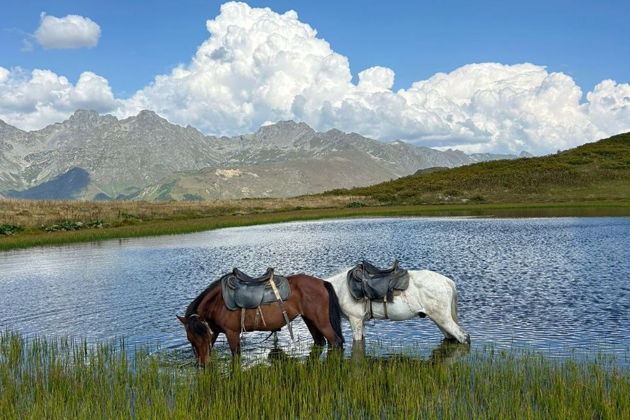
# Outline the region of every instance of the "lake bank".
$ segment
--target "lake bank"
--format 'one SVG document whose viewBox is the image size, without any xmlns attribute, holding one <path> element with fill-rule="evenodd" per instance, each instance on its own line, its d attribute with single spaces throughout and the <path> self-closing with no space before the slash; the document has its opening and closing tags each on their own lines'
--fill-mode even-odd
<svg viewBox="0 0 630 420">
<path fill-rule="evenodd" d="M 151 203 L 152 208 L 139 215 L 118 211 L 116 220 L 99 219 L 100 211 L 80 211 L 82 206 L 106 206 L 106 203 L 72 203 L 74 208 L 65 215 L 56 207 L 69 205 L 63 202 L 51 202 L 49 221 L 57 214 L 57 223 L 63 220 L 88 224 L 95 220 L 101 220 L 100 227 L 71 230 L 46 231 L 40 226 L 29 225 L 24 231 L 9 235 L 0 235 L 0 251 L 38 246 L 97 241 L 111 239 L 180 234 L 230 227 L 297 221 L 360 217 L 396 217 L 407 216 L 430 217 L 498 217 L 617 217 L 630 216 L 630 202 L 584 202 L 580 203 L 476 204 L 396 206 L 372 206 L 348 200 L 330 203 L 325 201 L 317 204 L 293 202 L 283 206 L 256 205 L 240 208 L 231 203 L 222 206 L 213 206 L 210 212 L 196 211 L 195 204 L 185 204 L 184 210 L 178 207 L 165 216 L 155 212 L 160 203 Z M 0 220 L 0 224 L 13 221 L 4 216 L 6 220 Z M 254 200 L 248 203 L 260 203 Z"/>
</svg>

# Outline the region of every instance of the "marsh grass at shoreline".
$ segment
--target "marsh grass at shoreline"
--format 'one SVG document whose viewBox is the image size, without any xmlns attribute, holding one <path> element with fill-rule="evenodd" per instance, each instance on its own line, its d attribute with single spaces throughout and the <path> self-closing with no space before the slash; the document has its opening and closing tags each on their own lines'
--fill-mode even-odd
<svg viewBox="0 0 630 420">
<path fill-rule="evenodd" d="M 25 229 L 13 235 L 0 235 L 0 251 L 38 246 L 96 241 L 100 240 L 188 233 L 221 228 L 298 221 L 360 217 L 428 217 L 432 216 L 445 217 L 585 217 L 630 216 L 630 202 L 605 202 L 502 204 L 484 204 L 389 206 L 362 205 L 355 208 L 356 197 L 347 197 L 330 201 L 270 200 L 270 204 L 263 200 L 242 200 L 235 203 L 246 202 L 246 206 L 239 207 L 230 202 L 208 203 L 127 203 L 59 202 L 22 202 L 15 200 L 0 201 L 0 223 L 14 223 Z M 49 232 L 37 224 L 56 223 L 74 217 L 74 222 L 90 223 L 90 215 L 103 218 L 98 228 Z M 38 211 L 36 221 L 29 221 L 28 210 L 19 207 L 37 206 Z"/>
<path fill-rule="evenodd" d="M 590 361 L 552 360 L 534 353 L 515 354 L 485 349 L 452 362 L 428 361 L 403 355 L 380 358 L 343 359 L 334 354 L 326 358 L 304 359 L 284 358 L 248 368 L 216 359 L 203 371 L 187 366 L 161 362 L 159 358 L 143 350 L 136 350 L 131 357 L 109 344 L 89 345 L 68 339 L 25 339 L 15 333 L 5 332 L 0 335 L 0 409 L 6 419 L 73 418 L 189 418 L 193 416 L 216 418 L 468 418 L 627 418 L 630 414 L 630 378 L 628 370 L 605 358 Z"/>
</svg>

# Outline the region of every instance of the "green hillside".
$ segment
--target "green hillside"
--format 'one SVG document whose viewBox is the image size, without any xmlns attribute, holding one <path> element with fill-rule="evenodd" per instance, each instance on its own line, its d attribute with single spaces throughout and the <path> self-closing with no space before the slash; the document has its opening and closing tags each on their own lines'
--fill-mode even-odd
<svg viewBox="0 0 630 420">
<path fill-rule="evenodd" d="M 625 133 L 549 156 L 485 162 L 441 171 L 417 174 L 368 187 L 328 191 L 325 195 L 348 195 L 369 197 L 384 203 L 399 204 L 420 204 L 476 202 L 503 203 L 593 201 L 630 200 L 630 133 Z"/>
</svg>

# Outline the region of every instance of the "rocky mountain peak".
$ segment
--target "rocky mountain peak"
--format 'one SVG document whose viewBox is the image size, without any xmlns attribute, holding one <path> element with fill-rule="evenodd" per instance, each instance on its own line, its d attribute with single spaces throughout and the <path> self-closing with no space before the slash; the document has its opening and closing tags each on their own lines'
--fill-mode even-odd
<svg viewBox="0 0 630 420">
<path fill-rule="evenodd" d="M 99 115 L 96 111 L 92 110 L 82 109 L 78 109 L 69 117 L 69 121 L 78 121 L 93 120 L 99 118 Z"/>
<path fill-rule="evenodd" d="M 315 135 L 316 133 L 310 126 L 303 122 L 299 123 L 291 120 L 287 121 L 281 121 L 274 124 L 263 126 L 255 133 L 252 138 L 257 143 L 263 143 L 267 145 L 289 145 L 300 139 L 309 138 Z"/>
<path fill-rule="evenodd" d="M 140 120 L 149 121 L 156 120 L 163 121 L 167 121 L 161 117 L 156 113 L 154 111 L 148 110 L 141 110 L 136 117 L 136 119 Z"/>
<path fill-rule="evenodd" d="M 102 116 L 97 112 L 93 110 L 79 109 L 72 114 L 67 121 L 66 120 L 63 124 L 78 128 L 92 128 L 100 125 L 110 123 L 118 120 L 111 115 L 107 114 Z"/>
<path fill-rule="evenodd" d="M 334 128 L 325 132 L 324 134 L 330 136 L 337 136 L 344 135 L 345 133 L 338 129 Z"/>
<path fill-rule="evenodd" d="M 0 118 L 0 135 L 7 135 L 17 133 L 23 133 L 23 131 L 13 126 L 8 124 L 2 120 Z M 3 140 L 1 139 L 0 139 L 1 142 Z"/>
<path fill-rule="evenodd" d="M 129 117 L 121 122 L 126 123 L 134 130 L 138 130 L 143 131 L 156 129 L 179 127 L 170 123 L 165 119 L 161 117 L 156 113 L 152 111 L 148 110 L 142 110 L 135 116 Z"/>
</svg>

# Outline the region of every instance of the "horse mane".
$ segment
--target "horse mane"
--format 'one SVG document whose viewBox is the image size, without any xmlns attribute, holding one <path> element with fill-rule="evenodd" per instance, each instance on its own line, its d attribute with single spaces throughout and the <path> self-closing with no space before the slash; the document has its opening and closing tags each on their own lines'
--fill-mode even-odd
<svg viewBox="0 0 630 420">
<path fill-rule="evenodd" d="M 220 279 L 214 281 L 205 289 L 190 303 L 186 309 L 185 316 L 187 318 L 196 313 L 197 309 L 202 300 L 214 289 L 221 284 Z"/>
</svg>

